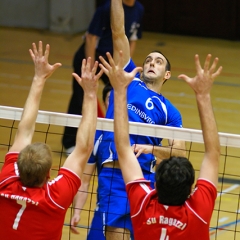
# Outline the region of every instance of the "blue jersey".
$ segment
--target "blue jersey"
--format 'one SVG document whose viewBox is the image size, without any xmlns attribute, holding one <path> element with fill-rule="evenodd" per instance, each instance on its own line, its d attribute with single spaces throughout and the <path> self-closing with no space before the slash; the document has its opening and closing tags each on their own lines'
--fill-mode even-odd
<svg viewBox="0 0 240 240">
<path fill-rule="evenodd" d="M 107 1 L 106 3 L 99 7 L 97 9 L 92 20 L 88 29 L 88 32 L 99 37 L 98 45 L 96 46 L 96 50 L 101 54 L 105 55 L 107 51 L 113 54 L 113 49 L 112 36 L 110 24 L 110 1 Z M 142 35 L 141 24 L 144 11 L 143 5 L 136 0 L 134 6 L 130 7 L 124 4 L 123 4 L 125 19 L 125 34 L 129 40 L 135 40 L 140 39 Z"/>
<path fill-rule="evenodd" d="M 171 103 L 171 102 L 162 95 L 148 89 L 145 83 L 139 79 L 139 72 L 128 87 L 127 94 L 127 105 L 129 121 L 143 123 L 161 125 L 176 127 L 182 127 L 182 120 L 180 112 Z M 106 162 L 113 161 L 118 159 L 117 153 L 114 141 L 114 136 L 113 132 L 103 132 L 99 131 L 96 135 L 98 140 L 96 141 L 93 154 L 96 158 L 99 166 Z M 131 145 L 136 144 L 149 144 L 157 146 L 161 145 L 162 138 L 136 135 L 130 134 L 130 141 Z M 137 158 L 143 171 L 152 172 L 155 165 L 155 159 L 153 154 L 142 154 Z M 106 114 L 106 118 L 113 119 L 114 117 L 114 107 L 113 90 L 111 91 L 109 102 L 109 106 Z M 125 68 L 125 71 L 130 72 L 135 68 L 135 65 L 131 59 Z M 93 157 L 90 162 L 95 160 Z"/>
</svg>

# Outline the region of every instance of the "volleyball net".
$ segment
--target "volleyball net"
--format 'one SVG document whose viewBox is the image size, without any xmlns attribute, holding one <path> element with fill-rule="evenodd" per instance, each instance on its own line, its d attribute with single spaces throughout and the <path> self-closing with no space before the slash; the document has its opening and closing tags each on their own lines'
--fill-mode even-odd
<svg viewBox="0 0 240 240">
<path fill-rule="evenodd" d="M 219 133 L 221 149 L 221 155 L 219 173 L 218 193 L 209 231 L 210 239 L 240 239 L 240 180 L 240 135 L 224 133 Z M 66 158 L 66 156 L 61 141 L 64 126 L 74 127 L 78 127 L 81 120 L 81 116 L 53 112 L 39 111 L 36 123 L 36 130 L 33 138 L 33 142 L 45 142 L 52 148 L 53 164 L 51 173 L 51 177 L 55 177 Z M 197 179 L 204 152 L 204 147 L 202 134 L 201 130 L 182 128 L 178 128 L 130 122 L 129 130 L 131 134 L 158 137 L 165 139 L 175 139 L 184 140 L 186 144 L 187 155 L 193 165 L 196 172 Z M 81 219 L 79 223 L 78 228 L 80 235 L 73 234 L 70 230 L 70 222 L 73 212 L 72 205 L 68 210 L 63 228 L 62 240 L 86 239 L 87 232 L 90 226 L 94 211 L 96 207 L 97 183 L 97 175 L 95 172 L 92 177 L 88 192 L 88 197 L 86 203 L 81 211 Z M 23 109 L 19 108 L 0 106 L 0 168 L 2 167 L 5 155 L 13 141 L 15 134 Z M 97 125 L 97 130 L 108 131 L 113 131 L 113 120 L 101 118 L 98 118 Z"/>
</svg>

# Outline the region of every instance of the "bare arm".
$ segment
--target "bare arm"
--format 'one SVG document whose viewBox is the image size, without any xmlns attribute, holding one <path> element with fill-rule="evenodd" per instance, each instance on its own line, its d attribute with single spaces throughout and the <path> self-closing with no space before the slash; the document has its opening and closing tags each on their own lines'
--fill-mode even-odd
<svg viewBox="0 0 240 240">
<path fill-rule="evenodd" d="M 115 62 L 119 62 L 119 52 L 121 49 L 124 53 L 123 59 L 122 61 L 123 67 L 126 65 L 130 58 L 130 49 L 129 42 L 126 35 L 125 36 L 124 17 L 124 12 L 122 2 L 122 0 L 111 0 L 111 27 L 112 31 L 113 47 L 113 57 Z"/>
<path fill-rule="evenodd" d="M 95 61 L 96 45 L 97 44 L 98 36 L 88 33 L 86 33 L 85 48 L 85 54 L 86 58 L 91 57 L 92 61 L 92 65 Z"/>
<path fill-rule="evenodd" d="M 74 210 L 73 216 L 71 220 L 71 231 L 76 234 L 80 234 L 79 233 L 76 227 L 77 223 L 80 221 L 80 217 L 81 211 L 83 208 L 87 200 L 88 195 L 88 191 L 90 183 L 90 181 L 95 169 L 96 169 L 96 164 L 86 164 L 84 171 L 84 173 L 81 180 L 81 185 L 74 199 L 74 200 L 73 204 Z"/>
<path fill-rule="evenodd" d="M 125 183 L 144 177 L 142 171 L 138 161 L 130 145 L 129 134 L 129 126 L 127 108 L 127 88 L 129 84 L 132 80 L 137 72 L 142 70 L 141 66 L 136 68 L 130 73 L 128 73 L 123 70 L 123 61 L 122 52 L 120 51 L 118 64 L 117 65 L 108 52 L 107 54 L 109 65 L 101 56 L 100 59 L 103 64 L 100 64 L 100 66 L 103 70 L 105 74 L 109 77 L 111 84 L 114 89 L 114 133 L 116 148 L 117 149 L 119 162 Z"/>
<path fill-rule="evenodd" d="M 151 153 L 152 154 L 157 158 L 157 162 L 158 164 L 161 160 L 170 158 L 172 156 L 177 156 L 186 157 L 186 154 L 185 141 L 177 140 L 168 140 L 169 144 L 169 146 L 156 146 L 145 144 L 136 144 L 132 145 L 132 148 L 136 155 L 136 157 L 139 157 L 141 153 L 142 154 L 147 154 Z"/>
<path fill-rule="evenodd" d="M 179 77 L 185 80 L 191 87 L 195 91 L 196 98 L 200 119 L 202 129 L 205 148 L 205 152 L 203 160 L 200 171 L 199 178 L 203 178 L 207 179 L 217 186 L 218 182 L 218 173 L 220 153 L 220 147 L 218 134 L 217 127 L 212 107 L 211 100 L 210 91 L 213 84 L 214 79 L 221 73 L 222 67 L 219 67 L 217 71 L 215 71 L 216 66 L 218 62 L 218 58 L 215 58 L 211 67 L 209 68 L 211 56 L 212 55 L 208 54 L 203 69 L 200 64 L 198 55 L 195 56 L 195 62 L 197 74 L 194 78 L 190 78 L 185 75 L 179 75 Z"/>
<path fill-rule="evenodd" d="M 35 43 L 32 44 L 32 49 L 29 50 L 31 56 L 35 66 L 35 73 L 29 93 L 27 98 L 18 128 L 12 147 L 11 146 L 10 151 L 14 151 L 19 152 L 28 145 L 31 144 L 35 128 L 35 124 L 39 108 L 42 92 L 46 81 L 59 66 L 60 68 L 61 64 L 56 62 L 53 66 L 48 63 L 48 59 L 50 47 L 47 43 L 46 48 L 44 54 L 43 51 L 42 43 L 40 40 L 39 42 L 38 50 Z"/>
<path fill-rule="evenodd" d="M 82 119 L 79 126 L 77 133 L 76 140 L 76 146 L 73 152 L 69 155 L 64 164 L 63 167 L 69 168 L 81 177 L 87 161 L 89 158 L 93 148 L 95 132 L 96 131 L 97 113 L 97 98 L 98 80 L 102 74 L 101 70 L 96 76 L 96 72 L 98 64 L 96 61 L 93 68 L 91 68 L 91 57 L 86 62 L 85 58 L 82 63 L 82 67 L 81 69 L 82 75 L 80 78 L 77 74 L 73 73 L 73 75 L 78 82 L 82 87 L 84 91 L 84 95 L 82 111 Z"/>
</svg>

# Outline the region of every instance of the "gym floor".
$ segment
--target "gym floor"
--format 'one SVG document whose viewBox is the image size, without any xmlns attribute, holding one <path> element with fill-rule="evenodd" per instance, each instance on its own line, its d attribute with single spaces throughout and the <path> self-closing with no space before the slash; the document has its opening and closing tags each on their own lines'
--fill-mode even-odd
<svg viewBox="0 0 240 240">
<path fill-rule="evenodd" d="M 194 94 L 188 85 L 177 78 L 179 74 L 184 73 L 190 76 L 195 76 L 194 54 L 199 54 L 202 64 L 208 52 L 219 59 L 219 65 L 223 66 L 222 74 L 215 80 L 212 92 L 212 101 L 219 132 L 234 134 L 240 134 L 240 42 L 225 40 L 206 38 L 172 35 L 157 33 L 144 32 L 142 40 L 138 41 L 136 50 L 133 58 L 136 64 L 140 66 L 148 53 L 153 50 L 160 50 L 168 57 L 172 66 L 172 78 L 162 87 L 162 94 L 168 98 L 180 111 L 182 115 L 184 128 L 200 129 L 200 124 Z M 12 28 L 0 28 L 0 106 L 23 107 L 30 87 L 34 72 L 34 66 L 28 50 L 33 42 L 43 41 L 44 47 L 48 42 L 51 46 L 49 63 L 61 62 L 62 66 L 51 77 L 46 84 L 42 98 L 40 109 L 46 111 L 66 113 L 71 94 L 72 72 L 72 63 L 73 55 L 82 42 L 82 33 L 74 35 L 58 34 L 40 30 Z M 222 230 L 216 235 L 214 229 L 210 230 L 211 239 L 240 239 L 240 235 L 238 223 L 239 216 L 240 166 L 240 148 L 222 148 L 222 154 L 220 172 L 220 179 L 219 190 L 224 192 L 218 195 L 215 208 L 222 211 L 214 211 L 211 227 L 220 226 Z M 54 152 L 54 164 L 53 168 L 57 169 L 66 156 L 61 155 L 61 135 L 63 131 L 62 127 L 50 126 L 55 133 L 48 137 L 48 142 Z M 2 127 L 2 125 L 12 125 L 6 120 L 0 119 L 0 167 L 8 147 L 7 145 L 10 141 L 10 130 Z M 80 229 L 81 235 L 71 235 L 67 225 L 63 229 L 63 240 L 85 239 L 87 229 Z M 82 214 L 80 225 L 88 226 L 92 215 L 87 211 Z M 202 154 L 190 154 L 195 168 L 199 170 Z M 95 203 L 95 195 L 90 195 L 86 208 L 94 209 Z M 45 133 L 37 133 L 33 141 L 45 139 Z M 103 86 L 101 82 L 99 89 L 99 101 L 102 106 L 101 93 Z M 70 210 L 66 217 L 65 223 L 69 225 Z M 95 178 L 92 182 L 95 190 L 97 182 Z M 38 126 L 41 131 L 45 131 L 45 126 Z"/>
</svg>

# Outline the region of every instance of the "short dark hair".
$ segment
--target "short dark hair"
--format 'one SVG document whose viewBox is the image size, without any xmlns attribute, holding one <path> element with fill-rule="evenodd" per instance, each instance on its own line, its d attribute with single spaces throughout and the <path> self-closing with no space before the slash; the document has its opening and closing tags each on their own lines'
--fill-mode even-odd
<svg viewBox="0 0 240 240">
<path fill-rule="evenodd" d="M 164 55 L 162 56 L 166 59 L 167 63 L 165 69 L 165 71 L 171 71 L 171 66 L 170 62 L 166 56 L 160 51 L 159 50 L 156 50 L 152 51 L 148 54 L 156 52 L 162 54 L 160 55 Z"/>
<path fill-rule="evenodd" d="M 163 160 L 158 166 L 156 170 L 155 181 L 156 179 L 156 188 L 158 196 L 158 202 L 165 205 L 174 206 L 183 205 L 186 200 L 191 193 L 191 188 L 194 182 L 195 178 L 195 172 L 191 163 L 187 158 L 183 157 L 171 157 L 168 159 Z"/>
<path fill-rule="evenodd" d="M 106 97 L 109 91 L 111 91 L 113 88 L 110 83 L 107 83 L 104 87 L 102 93 L 102 99 L 104 103 L 106 98 Z"/>
</svg>

